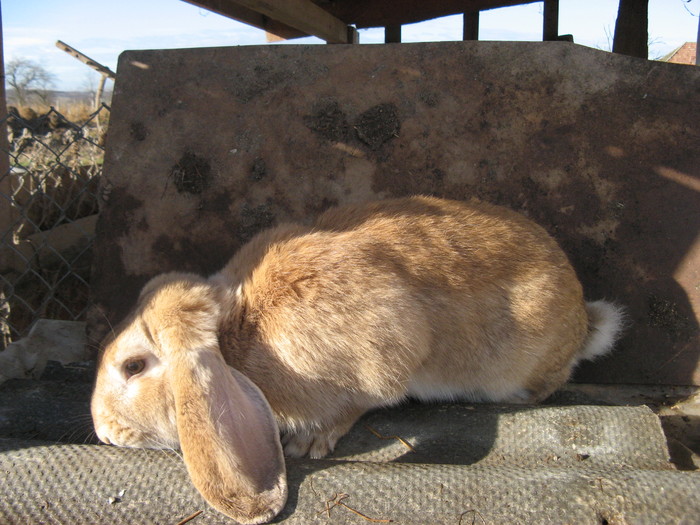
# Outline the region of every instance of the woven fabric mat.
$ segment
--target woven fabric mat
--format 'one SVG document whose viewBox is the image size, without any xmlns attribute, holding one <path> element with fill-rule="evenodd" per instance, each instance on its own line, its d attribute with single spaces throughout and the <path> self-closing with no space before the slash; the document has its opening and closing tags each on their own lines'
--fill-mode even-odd
<svg viewBox="0 0 700 525">
<path fill-rule="evenodd" d="M 700 473 L 675 471 L 668 461 L 666 442 L 657 417 L 646 407 L 577 406 L 524 408 L 454 405 L 408 405 L 397 409 L 373 412 L 361 420 L 340 443 L 334 457 L 323 460 L 288 460 L 289 502 L 277 520 L 286 523 L 404 523 L 408 524 L 617 523 L 694 523 L 700 515 Z M 172 452 L 90 445 L 58 444 L 17 439 L 0 439 L 0 524 L 174 524 L 202 510 L 190 524 L 233 523 L 206 505 L 189 481 L 182 459 Z"/>
</svg>

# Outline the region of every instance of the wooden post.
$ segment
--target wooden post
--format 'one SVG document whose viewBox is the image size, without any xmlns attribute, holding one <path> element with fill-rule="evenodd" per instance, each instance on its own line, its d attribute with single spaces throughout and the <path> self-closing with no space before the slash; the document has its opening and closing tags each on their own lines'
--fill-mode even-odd
<svg viewBox="0 0 700 525">
<path fill-rule="evenodd" d="M 698 20 L 698 31 L 696 45 L 696 59 L 695 63 L 696 65 L 700 65 L 700 15 L 699 13 Z"/>
<path fill-rule="evenodd" d="M 390 25 L 385 27 L 385 43 L 401 43 L 401 25 Z"/>
<path fill-rule="evenodd" d="M 558 34 L 559 4 L 559 0 L 545 0 L 544 3 L 543 30 L 543 41 L 554 41 L 558 40 Z"/>
<path fill-rule="evenodd" d="M 94 110 L 97 111 L 100 107 L 105 84 L 107 79 L 107 76 L 103 74 L 100 79 L 96 92 L 94 103 Z"/>
<path fill-rule="evenodd" d="M 13 230 L 19 216 L 16 207 L 11 204 L 11 198 L 13 194 L 12 179 L 9 160 L 9 147 L 6 124 L 8 115 L 6 103 L 4 57 L 2 26 L 2 17 L 0 13 L 0 121 L 2 128 L 0 135 L 0 239 L 2 243 L 0 247 L 0 271 L 17 267 L 17 256 L 13 248 L 14 240 Z M 0 329 L 0 338 L 3 333 Z"/>
<path fill-rule="evenodd" d="M 359 44 L 359 33 L 358 31 L 355 27 L 351 26 L 347 26 L 348 35 L 347 42 L 349 44 Z"/>
<path fill-rule="evenodd" d="M 613 44 L 613 52 L 635 57 L 644 58 L 648 58 L 648 0 L 620 0 L 615 28 Z"/>
<path fill-rule="evenodd" d="M 465 12 L 463 15 L 463 41 L 472 40 L 479 40 L 479 25 L 480 11 L 474 11 L 472 12 Z"/>
</svg>

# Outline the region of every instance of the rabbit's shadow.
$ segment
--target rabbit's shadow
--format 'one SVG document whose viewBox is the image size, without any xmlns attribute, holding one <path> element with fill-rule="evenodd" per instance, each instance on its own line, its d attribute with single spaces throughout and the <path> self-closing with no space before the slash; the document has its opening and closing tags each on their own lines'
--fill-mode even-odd
<svg viewBox="0 0 700 525">
<path fill-rule="evenodd" d="M 450 404 L 427 404 L 410 401 L 400 406 L 372 411 L 362 417 L 338 443 L 333 454 L 321 460 L 297 459 L 287 458 L 287 476 L 289 495 L 286 507 L 275 521 L 283 520 L 294 513 L 299 503 L 302 484 L 308 485 L 308 489 L 318 501 L 319 510 L 323 511 L 324 505 L 338 497 L 338 493 L 324 493 L 322 489 L 313 487 L 313 482 L 321 471 L 326 471 L 342 465 L 360 465 L 389 463 L 451 465 L 470 465 L 478 463 L 488 456 L 496 440 L 499 415 L 505 412 L 521 410 L 525 407 L 507 407 L 491 405 Z M 333 477 L 331 472 L 326 475 Z"/>
<path fill-rule="evenodd" d="M 451 464 L 468 465 L 478 462 L 486 456 L 491 449 L 495 439 L 500 409 L 492 405 L 475 405 L 462 403 L 448 404 L 422 403 L 411 401 L 398 407 L 376 410 L 364 415 L 347 435 L 340 440 L 331 458 L 337 460 L 352 461 Z"/>
</svg>

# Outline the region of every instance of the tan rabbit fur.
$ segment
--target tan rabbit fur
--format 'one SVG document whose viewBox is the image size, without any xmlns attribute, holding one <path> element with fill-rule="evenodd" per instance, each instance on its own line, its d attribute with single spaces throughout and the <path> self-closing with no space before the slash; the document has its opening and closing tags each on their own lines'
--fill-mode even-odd
<svg viewBox="0 0 700 525">
<path fill-rule="evenodd" d="M 193 477 L 211 469 L 192 467 L 186 455 L 197 456 L 197 446 L 182 446 L 185 424 L 180 422 L 182 410 L 204 411 L 194 426 L 207 426 L 207 420 L 243 403 L 260 421 L 246 415 L 244 429 L 226 430 L 226 422 L 210 433 L 241 433 L 231 461 L 242 473 L 232 493 L 265 494 L 273 511 L 249 511 L 259 503 L 244 504 L 253 519 L 269 519 L 286 493 L 278 483 L 284 476 L 273 424 L 283 433 L 284 448 L 288 455 L 324 457 L 362 414 L 372 408 L 394 404 L 410 396 L 423 400 L 466 400 L 540 402 L 567 381 L 576 362 L 608 352 L 621 327 L 621 310 L 605 302 L 585 304 L 579 281 L 565 254 L 543 228 L 511 210 L 479 202 L 458 202 L 421 196 L 348 206 L 327 211 L 310 227 L 286 224 L 260 234 L 238 252 L 223 270 L 208 279 L 186 274 L 166 274 L 147 284 L 135 310 L 102 353 L 92 410 L 101 439 L 132 446 L 176 445 L 178 437 Z M 134 360 L 145 363 L 142 372 L 124 374 L 125 366 Z M 211 401 L 208 408 L 190 399 L 198 389 Z M 266 454 L 250 449 L 267 434 Z M 201 489 L 204 480 L 194 483 L 217 508 L 225 508 Z M 234 370 L 222 375 L 223 361 Z M 220 387 L 229 375 L 234 385 Z M 246 386 L 231 394 L 237 381 Z M 187 389 L 175 384 L 192 383 Z"/>
</svg>

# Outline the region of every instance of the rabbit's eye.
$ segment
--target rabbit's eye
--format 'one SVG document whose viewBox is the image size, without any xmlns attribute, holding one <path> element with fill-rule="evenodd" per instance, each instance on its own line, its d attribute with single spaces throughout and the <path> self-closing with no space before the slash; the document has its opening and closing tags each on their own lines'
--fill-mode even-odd
<svg viewBox="0 0 700 525">
<path fill-rule="evenodd" d="M 130 377 L 138 374 L 144 369 L 145 365 L 145 359 L 135 359 L 129 361 L 124 365 L 124 369 L 128 377 Z"/>
</svg>

